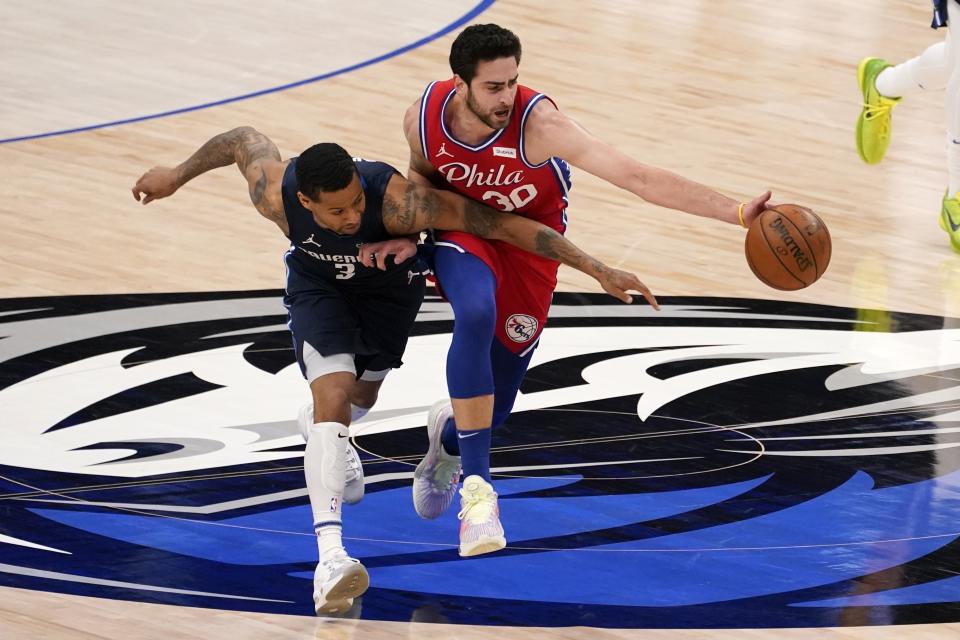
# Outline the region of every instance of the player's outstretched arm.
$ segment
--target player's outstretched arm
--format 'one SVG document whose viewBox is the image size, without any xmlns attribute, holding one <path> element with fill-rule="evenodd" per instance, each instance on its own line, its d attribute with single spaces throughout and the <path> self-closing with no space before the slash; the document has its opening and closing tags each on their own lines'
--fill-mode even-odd
<svg viewBox="0 0 960 640">
<path fill-rule="evenodd" d="M 263 134 L 252 127 L 244 126 L 220 134 L 210 139 L 185 161 L 175 168 L 154 167 L 139 178 L 132 190 L 135 199 L 145 204 L 157 199 L 168 197 L 193 178 L 212 169 L 236 164 L 247 181 L 251 200 L 261 214 L 278 223 L 276 206 L 270 202 L 274 194 L 269 193 L 272 180 L 281 164 L 281 157 L 275 144 Z"/>
<path fill-rule="evenodd" d="M 640 163 L 594 136 L 558 110 L 548 100 L 541 100 L 533 109 L 526 126 L 526 154 L 532 163 L 554 156 L 562 158 L 571 164 L 632 193 L 653 204 L 740 225 L 739 202 L 706 186 L 663 169 Z M 745 203 L 742 212 L 744 226 L 748 226 L 765 208 L 771 194 L 767 191 Z"/>
<path fill-rule="evenodd" d="M 558 232 L 533 220 L 493 209 L 453 193 L 417 185 L 395 174 L 388 184 L 383 203 L 383 219 L 386 230 L 393 235 L 406 235 L 429 229 L 463 231 L 485 238 L 504 241 L 541 256 L 558 261 L 595 278 L 608 293 L 627 303 L 632 303 L 632 298 L 627 292 L 633 290 L 641 293 L 653 307 L 659 309 L 656 299 L 647 287 L 633 274 L 609 267 L 584 252 Z"/>
</svg>

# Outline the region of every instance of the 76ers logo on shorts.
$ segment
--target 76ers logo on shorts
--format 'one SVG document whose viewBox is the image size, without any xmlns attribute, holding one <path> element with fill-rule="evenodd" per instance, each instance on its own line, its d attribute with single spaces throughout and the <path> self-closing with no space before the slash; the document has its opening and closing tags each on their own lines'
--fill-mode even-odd
<svg viewBox="0 0 960 640">
<path fill-rule="evenodd" d="M 538 327 L 538 322 L 534 317 L 524 314 L 513 314 L 507 320 L 505 326 L 505 331 L 508 337 L 515 342 L 520 343 L 524 343 L 529 341 L 536 335 Z"/>
</svg>

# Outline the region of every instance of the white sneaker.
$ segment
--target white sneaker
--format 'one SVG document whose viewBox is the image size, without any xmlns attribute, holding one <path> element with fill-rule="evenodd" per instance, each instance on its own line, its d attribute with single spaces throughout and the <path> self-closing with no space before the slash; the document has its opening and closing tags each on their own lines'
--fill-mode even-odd
<svg viewBox="0 0 960 640">
<path fill-rule="evenodd" d="M 369 574 L 359 561 L 348 556 L 345 550 L 339 550 L 319 562 L 315 570 L 313 595 L 315 610 L 318 615 L 343 614 L 353 606 L 353 599 L 363 594 L 369 586 Z"/>
<path fill-rule="evenodd" d="M 354 447 L 348 441 L 346 449 L 346 463 L 345 486 L 343 500 L 344 504 L 355 504 L 361 501 L 365 493 L 365 488 L 362 464 Z M 314 423 L 313 414 L 313 404 L 309 403 L 301 408 L 298 417 L 298 425 L 305 442 L 309 439 L 309 430 Z"/>
<path fill-rule="evenodd" d="M 415 509 L 420 518 L 433 519 L 444 513 L 451 503 L 456 492 L 461 472 L 461 458 L 447 453 L 442 446 L 441 437 L 444 426 L 449 418 L 453 416 L 453 410 L 449 400 L 441 400 L 432 406 L 428 415 L 427 430 L 429 441 L 428 452 L 416 468 L 412 488 Z"/>
<path fill-rule="evenodd" d="M 503 549 L 506 545 L 504 530 L 499 519 L 497 495 L 492 486 L 479 476 L 471 475 L 466 478 L 460 491 L 461 499 L 461 510 L 457 516 L 461 520 L 459 556 L 465 557 L 489 553 Z"/>
</svg>

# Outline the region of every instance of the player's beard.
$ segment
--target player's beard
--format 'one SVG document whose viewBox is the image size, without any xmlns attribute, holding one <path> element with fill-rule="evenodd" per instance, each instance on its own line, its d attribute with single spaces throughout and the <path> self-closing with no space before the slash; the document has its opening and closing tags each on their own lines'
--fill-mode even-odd
<svg viewBox="0 0 960 640">
<path fill-rule="evenodd" d="M 505 128 L 509 123 L 512 112 L 512 105 L 507 108 L 506 120 L 501 125 L 497 120 L 492 110 L 486 114 L 482 113 L 479 105 L 474 99 L 471 91 L 468 90 L 466 94 L 466 104 L 469 110 L 481 121 L 487 126 L 492 129 L 497 130 Z"/>
</svg>

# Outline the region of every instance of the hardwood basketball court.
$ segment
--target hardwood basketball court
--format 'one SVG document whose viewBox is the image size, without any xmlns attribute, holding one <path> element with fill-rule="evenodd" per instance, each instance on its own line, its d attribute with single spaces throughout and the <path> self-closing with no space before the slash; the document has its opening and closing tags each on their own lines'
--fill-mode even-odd
<svg viewBox="0 0 960 640">
<path fill-rule="evenodd" d="M 893 141 L 883 165 L 867 166 L 856 156 L 854 124 L 860 109 L 855 64 L 867 54 L 902 62 L 944 36 L 928 28 L 931 7 L 913 0 L 689 1 L 680 3 L 475 0 L 388 3 L 262 3 L 254 6 L 185 0 L 147 7 L 104 0 L 69 5 L 13 0 L 0 9 L 0 424 L 8 454 L 0 453 L 0 637 L 133 638 L 950 638 L 960 633 L 960 259 L 936 223 L 946 178 L 942 94 L 933 92 L 908 97 L 895 109 Z M 199 177 L 171 198 L 143 207 L 130 197 L 135 178 L 154 165 L 176 165 L 217 132 L 251 124 L 276 141 L 284 158 L 322 140 L 337 141 L 355 155 L 408 166 L 400 118 L 429 82 L 449 76 L 449 43 L 466 23 L 495 22 L 518 33 L 524 47 L 520 81 L 551 96 L 561 109 L 599 137 L 646 163 L 678 172 L 741 200 L 772 188 L 776 203 L 801 202 L 827 221 L 833 239 L 832 265 L 817 284 L 797 292 L 776 292 L 753 278 L 743 257 L 743 229 L 651 206 L 579 170 L 574 173 L 568 237 L 605 262 L 636 274 L 671 305 L 676 321 L 649 319 L 644 310 L 612 311 L 598 298 L 558 297 L 555 332 L 544 339 L 570 359 L 586 340 L 594 351 L 624 349 L 612 317 L 630 317 L 629 325 L 663 329 L 665 344 L 708 348 L 714 339 L 738 346 L 699 357 L 746 360 L 770 356 L 820 358 L 822 367 L 864 364 L 863 374 L 878 376 L 857 401 L 876 408 L 864 429 L 879 428 L 848 446 L 873 447 L 868 466 L 852 465 L 875 480 L 874 492 L 930 485 L 889 518 L 911 525 L 903 540 L 940 540 L 928 550 L 904 546 L 867 558 L 843 599 L 827 591 L 781 602 L 777 614 L 737 629 L 737 615 L 706 606 L 676 620 L 666 610 L 689 602 L 632 602 L 631 583 L 596 586 L 596 599 L 577 602 L 559 597 L 550 610 L 547 584 L 504 587 L 502 617 L 490 592 L 458 612 L 455 589 L 420 603 L 418 585 L 443 583 L 444 555 L 400 566 L 386 551 L 358 620 L 325 620 L 304 613 L 311 584 L 303 579 L 303 607 L 249 609 L 192 600 L 186 592 L 246 593 L 226 575 L 221 590 L 189 577 L 175 556 L 192 533 L 172 527 L 164 550 L 124 556 L 139 584 L 177 584 L 183 594 L 159 596 L 128 584 L 134 579 L 107 562 L 96 577 L 71 565 L 81 551 L 49 551 L 54 528 L 23 528 L 44 518 L 84 533 L 154 549 L 128 531 L 113 530 L 43 500 L 62 499 L 118 516 L 150 516 L 135 504 L 184 499 L 166 513 L 190 510 L 240 497 L 174 481 L 200 469 L 159 467 L 152 473 L 96 471 L 100 479 L 83 482 L 80 468 L 55 468 L 49 461 L 90 446 L 25 436 L 27 425 L 61 423 L 70 413 L 51 415 L 63 398 L 83 395 L 107 313 L 162 306 L 179 314 L 177 305 L 245 305 L 215 335 L 253 330 L 282 285 L 285 239 L 250 207 L 243 182 L 233 167 Z M 389 429 L 423 426 L 422 414 L 413 410 L 429 400 L 406 387 L 385 388 L 384 406 L 395 411 L 372 427 L 353 432 L 373 463 L 366 470 L 399 473 L 418 445 Z M 568 435 L 586 427 L 556 410 L 535 392 L 546 393 L 569 374 L 551 368 L 548 351 L 518 407 L 545 435 Z M 704 425 L 755 425 L 785 417 L 748 415 L 751 408 L 772 402 L 770 394 L 734 386 L 709 401 L 698 395 Z M 425 330 L 415 343 L 420 354 L 394 376 L 398 381 L 422 367 L 438 394 L 443 390 L 444 330 Z M 889 441 L 893 394 L 923 398 L 937 406 L 919 414 L 924 440 Z M 297 491 L 293 433 L 271 452 L 284 481 L 264 473 L 264 490 Z M 111 488 L 130 487 L 136 477 L 162 477 L 169 487 L 120 498 L 97 483 L 110 476 Z M 161 365 L 175 353 L 179 336 L 151 333 L 150 361 Z M 771 467 L 771 475 L 817 479 L 821 457 L 803 457 L 807 466 Z M 598 292 L 586 275 L 561 268 L 559 292 Z M 787 581 L 781 590 L 749 594 L 769 603 L 797 586 L 782 565 L 753 568 Z M 55 349 L 73 340 L 78 366 L 43 374 L 42 363 L 62 357 Z M 898 601 L 865 595 L 937 582 L 939 589 Z M 273 401 L 296 414 L 296 375 L 285 379 Z M 701 570 L 693 555 L 662 564 L 663 578 Z M 509 559 L 518 574 L 538 571 L 538 555 L 518 548 Z M 254 346 L 282 352 L 282 317 L 268 321 L 273 335 Z M 825 420 L 842 409 L 817 396 L 801 396 Z M 866 522 L 854 543 L 868 544 L 893 538 Z M 578 500 L 541 477 L 533 495 Z M 801 460 L 773 452 L 779 442 L 801 436 L 765 439 L 764 460 Z M 615 399 L 590 397 L 593 424 Z M 377 488 L 408 492 L 409 481 L 385 478 Z M 782 347 L 764 329 L 797 329 Z M 800 624 L 810 607 L 828 607 L 816 624 Z M 705 313 L 725 332 L 697 334 Z M 503 469 L 521 465 L 505 450 L 493 459 Z M 558 525 L 555 542 L 586 533 Z M 445 322 L 443 303 L 430 299 L 424 307 Z M 72 556 L 62 570 L 51 570 L 47 558 Z M 689 370 L 663 372 L 661 380 L 682 380 Z M 138 332 L 161 324 L 138 315 Z M 289 538 L 270 538 L 268 556 Z M 131 433 L 109 435 L 116 442 L 136 441 Z M 209 358 L 230 358 L 236 343 Z M 76 400 L 77 411 L 103 399 Z M 730 546 L 762 547 L 731 537 Z M 630 348 L 666 348 L 637 340 Z M 229 573 L 250 559 L 232 558 Z M 268 581 L 256 595 L 271 600 Z"/>
</svg>

